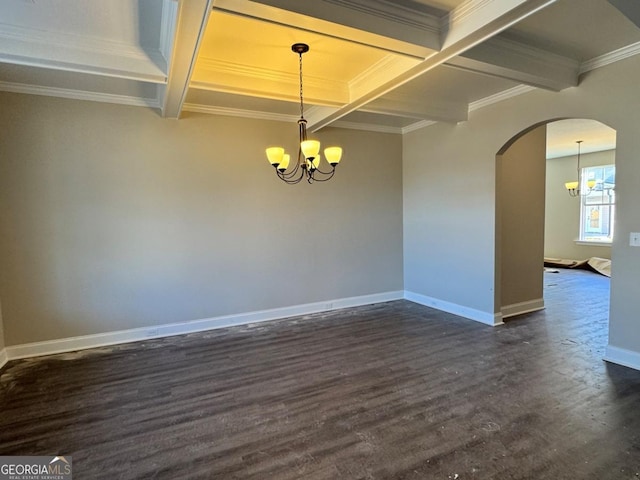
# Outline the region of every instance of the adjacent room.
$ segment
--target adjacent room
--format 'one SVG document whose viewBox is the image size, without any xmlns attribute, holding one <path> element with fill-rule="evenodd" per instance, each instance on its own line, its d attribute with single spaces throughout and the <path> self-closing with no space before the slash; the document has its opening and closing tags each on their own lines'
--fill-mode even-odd
<svg viewBox="0 0 640 480">
<path fill-rule="evenodd" d="M 638 84 L 640 80 L 640 9 L 636 0 L 255 0 L 32 0 L 0 4 L 0 469 L 22 456 L 48 457 L 83 478 L 364 479 L 631 479 L 640 476 L 640 187 Z"/>
</svg>

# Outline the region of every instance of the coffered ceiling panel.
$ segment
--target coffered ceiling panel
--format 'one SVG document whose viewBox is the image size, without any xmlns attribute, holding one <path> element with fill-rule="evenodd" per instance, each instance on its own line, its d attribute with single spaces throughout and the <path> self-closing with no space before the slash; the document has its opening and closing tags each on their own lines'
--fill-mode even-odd
<svg viewBox="0 0 640 480">
<path fill-rule="evenodd" d="M 157 48 L 160 40 L 160 27 L 163 5 L 162 1 L 154 0 L 111 0 L 100 2 L 81 0 L 5 0 L 0 3 L 0 22 L 5 26 L 11 26 L 16 29 L 73 35 L 79 41 L 83 38 L 90 37 L 123 44 L 148 46 Z"/>
<path fill-rule="evenodd" d="M 311 132 L 329 126 L 402 133 L 438 122 L 465 122 L 470 111 L 537 88 L 558 92 L 569 87 L 580 88 L 581 74 L 640 53 L 640 11 L 637 0 L 313 0 L 111 0 L 104 2 L 89 0 L 6 0 L 0 3 L 0 90 L 135 105 L 145 108 L 157 108 L 162 116 L 179 119 L 183 110 L 293 122 L 299 115 L 298 58 L 290 46 L 299 42 L 310 44 L 310 51 L 303 56 L 305 113 Z"/>
<path fill-rule="evenodd" d="M 512 37 L 582 62 L 640 41 L 640 30 L 619 11 L 605 0 L 561 0 L 512 27 L 507 33 Z M 638 3 L 638 0 L 629 0 L 630 3 Z"/>
<path fill-rule="evenodd" d="M 322 105 L 340 105 L 348 102 L 350 98 L 349 85 L 360 77 L 400 56 L 383 50 L 333 37 L 273 23 L 224 12 L 212 11 L 204 36 L 191 81 L 191 88 L 205 89 L 287 100 L 297 101 L 299 94 L 299 56 L 290 49 L 294 43 L 307 43 L 311 50 L 303 55 L 305 97 L 310 103 Z M 417 60 L 407 59 L 407 63 L 416 64 Z"/>
<path fill-rule="evenodd" d="M 379 114 L 363 111 L 357 111 L 344 116 L 340 121 L 336 122 L 336 126 L 351 128 L 361 128 L 367 130 L 394 133 L 401 133 L 403 128 L 416 124 L 419 120 L 412 118 L 395 115 Z"/>
<path fill-rule="evenodd" d="M 451 67 L 443 66 L 433 70 L 428 76 L 420 77 L 394 90 L 389 96 L 397 95 L 410 97 L 420 102 L 439 99 L 448 101 L 470 103 L 514 87 L 519 84 L 516 82 L 487 75 L 457 69 Z"/>
</svg>

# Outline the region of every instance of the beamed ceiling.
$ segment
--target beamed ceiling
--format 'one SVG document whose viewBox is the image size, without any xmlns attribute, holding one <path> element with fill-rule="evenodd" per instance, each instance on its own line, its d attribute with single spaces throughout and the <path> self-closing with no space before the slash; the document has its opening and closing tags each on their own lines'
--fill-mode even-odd
<svg viewBox="0 0 640 480">
<path fill-rule="evenodd" d="M 0 90 L 133 105 L 156 109 L 166 118 L 179 118 L 186 111 L 296 122 L 298 115 L 298 58 L 289 48 L 295 42 L 309 43 L 311 50 L 304 57 L 305 115 L 313 132 L 329 125 L 402 134 L 437 122 L 462 123 L 477 109 L 535 89 L 554 91 L 580 87 L 580 79 L 589 71 L 640 53 L 640 1 L 636 0 L 108 0 L 6 0 L 0 3 Z M 567 140 L 571 152 L 580 128 L 556 128 Z M 611 147 L 610 137 L 599 145 L 584 143 L 585 152 Z"/>
</svg>

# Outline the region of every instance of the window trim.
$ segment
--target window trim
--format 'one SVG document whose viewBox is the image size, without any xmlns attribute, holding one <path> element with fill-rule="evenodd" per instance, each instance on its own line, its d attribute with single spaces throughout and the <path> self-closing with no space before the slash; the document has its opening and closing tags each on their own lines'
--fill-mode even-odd
<svg viewBox="0 0 640 480">
<path fill-rule="evenodd" d="M 616 211 L 615 192 L 612 198 L 610 195 L 610 201 L 606 203 L 590 204 L 586 203 L 587 196 L 580 196 L 580 202 L 579 225 L 578 237 L 575 241 L 576 245 L 595 246 L 611 246 L 613 242 L 613 238 L 615 234 L 615 209 Z M 584 220 L 585 210 L 589 205 L 608 206 L 613 215 L 610 226 L 611 233 L 610 240 L 595 239 L 591 240 L 584 238 Z M 580 175 L 583 184 L 580 188 L 586 188 L 586 178 L 589 169 L 595 169 L 600 168 L 613 167 L 615 173 L 615 163 L 608 163 L 610 164 L 594 165 L 581 168 Z"/>
<path fill-rule="evenodd" d="M 594 246 L 611 247 L 613 242 L 614 241 L 609 241 L 591 240 L 593 241 L 585 240 L 576 240 L 573 242 L 577 245 L 586 246 Z"/>
</svg>

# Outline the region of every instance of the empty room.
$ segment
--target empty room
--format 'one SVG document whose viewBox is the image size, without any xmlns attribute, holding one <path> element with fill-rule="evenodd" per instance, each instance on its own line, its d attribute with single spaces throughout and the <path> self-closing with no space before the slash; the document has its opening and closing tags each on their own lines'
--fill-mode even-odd
<svg viewBox="0 0 640 480">
<path fill-rule="evenodd" d="M 241 479 L 629 479 L 640 477 L 640 111 L 640 7 L 636 0 L 131 0 L 14 0 L 0 4 L 0 478 Z"/>
</svg>

